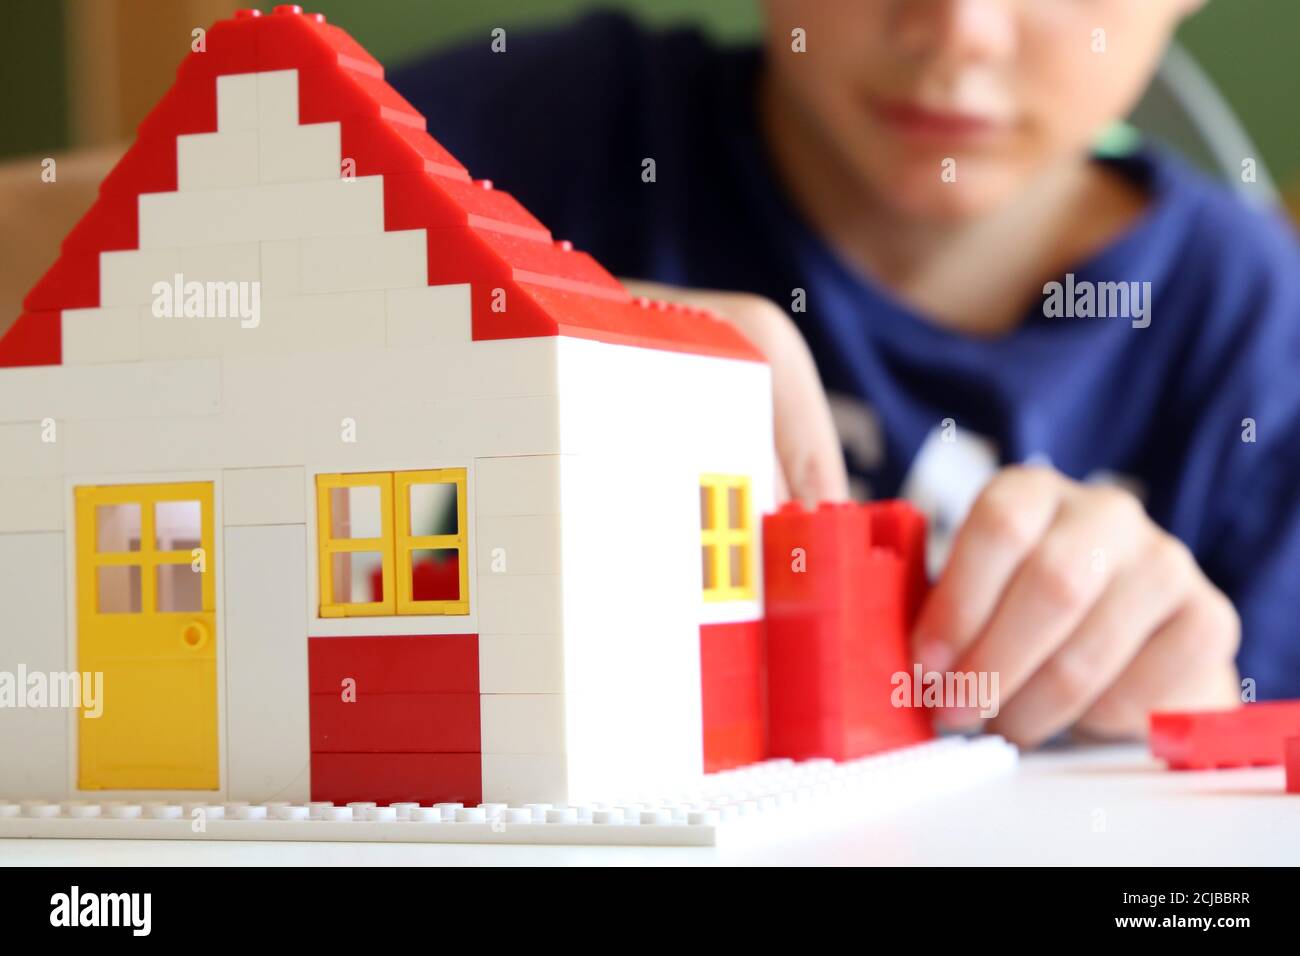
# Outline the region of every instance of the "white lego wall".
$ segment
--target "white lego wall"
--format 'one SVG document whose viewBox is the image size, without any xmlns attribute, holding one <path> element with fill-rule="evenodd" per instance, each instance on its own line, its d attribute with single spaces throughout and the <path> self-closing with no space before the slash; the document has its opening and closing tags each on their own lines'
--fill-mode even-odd
<svg viewBox="0 0 1300 956">
<path fill-rule="evenodd" d="M 760 364 L 561 338 L 558 344 L 560 394 L 559 523 L 562 564 L 560 607 L 543 606 L 523 581 L 499 583 L 516 608 L 536 607 L 535 615 L 519 614 L 508 634 L 485 633 L 482 639 L 484 800 L 537 799 L 571 801 L 639 793 L 649 782 L 688 779 L 702 771 L 699 626 L 704 617 L 700 563 L 699 476 L 707 471 L 751 475 L 756 533 L 760 514 L 772 510 L 774 493 L 769 370 Z M 714 620 L 751 620 L 761 607 L 761 589 L 754 601 L 709 608 Z M 528 669 L 509 659 L 524 654 Z M 493 578 L 480 576 L 480 591 Z"/>
<path fill-rule="evenodd" d="M 228 765 L 225 790 L 233 800 L 307 802 L 310 797 L 309 685 L 308 681 L 305 582 L 306 542 L 304 525 L 228 526 L 224 534 L 224 635 Z"/>
<path fill-rule="evenodd" d="M 0 624 L 0 671 L 9 673 L 16 682 L 22 667 L 28 675 L 62 673 L 71 670 L 65 632 L 65 602 L 64 537 L 62 533 L 0 533 Z M 68 709 L 13 707 L 0 707 L 0 793 L 17 798 L 60 796 L 66 793 L 70 727 L 75 719 Z M 16 693 L 26 695 L 26 686 L 15 686 Z"/>
<path fill-rule="evenodd" d="M 459 292 L 427 288 L 426 242 L 423 230 L 384 232 L 383 177 L 342 178 L 339 123 L 297 125 L 297 71 L 218 77 L 218 132 L 177 137 L 178 191 L 139 197 L 140 249 L 101 253 L 100 308 L 65 311 L 63 321 L 64 364 L 167 359 L 434 344 L 468 338 L 468 325 L 441 304 L 453 304 Z M 177 273 L 187 282 L 259 283 L 260 325 L 248 329 L 236 318 L 179 318 L 154 316 L 155 282 L 172 282 Z"/>
</svg>

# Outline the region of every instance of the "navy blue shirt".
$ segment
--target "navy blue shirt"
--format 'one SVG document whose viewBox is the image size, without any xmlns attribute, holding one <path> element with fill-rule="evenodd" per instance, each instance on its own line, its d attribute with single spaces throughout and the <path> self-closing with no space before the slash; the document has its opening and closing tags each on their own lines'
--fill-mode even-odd
<svg viewBox="0 0 1300 956">
<path fill-rule="evenodd" d="M 926 320 L 840 260 L 799 215 L 779 186 L 757 128 L 755 109 L 759 50 L 717 48 L 692 32 L 646 33 L 623 18 L 601 14 L 551 33 L 509 34 L 507 54 L 491 53 L 488 41 L 407 64 L 388 78 L 427 118 L 429 131 L 475 174 L 513 193 L 557 235 L 596 256 L 614 274 L 687 286 L 749 291 L 791 308 L 795 289 L 805 290 L 806 311 L 794 312 L 832 397 L 855 484 L 876 498 L 904 494 L 927 506 L 941 534 L 952 531 L 982 480 L 999 464 L 1037 459 L 1078 480 L 1122 479 L 1141 495 L 1152 517 L 1190 546 L 1208 576 L 1232 598 L 1243 618 L 1242 675 L 1255 681 L 1259 697 L 1300 697 L 1300 255 L 1291 232 L 1278 218 L 1253 212 L 1170 156 L 1150 151 L 1114 163 L 1115 171 L 1147 191 L 1150 207 L 1132 228 L 1100 253 L 1070 270 L 1079 283 L 1150 282 L 1149 326 L 1140 328 L 1126 318 L 1049 317 L 1038 302 L 1015 330 L 998 338 L 970 339 Z M 642 181 L 644 159 L 655 159 L 655 182 Z"/>
</svg>

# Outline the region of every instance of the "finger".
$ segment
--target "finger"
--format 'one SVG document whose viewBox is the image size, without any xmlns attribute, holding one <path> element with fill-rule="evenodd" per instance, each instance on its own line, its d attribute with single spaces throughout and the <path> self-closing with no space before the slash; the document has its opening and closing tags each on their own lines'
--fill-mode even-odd
<svg viewBox="0 0 1300 956">
<path fill-rule="evenodd" d="M 707 296 L 698 304 L 718 311 L 734 323 L 769 360 L 773 382 L 773 409 L 776 450 L 790 495 L 810 506 L 822 501 L 836 501 L 848 498 L 848 481 L 843 452 L 826 395 L 810 350 L 791 320 L 773 304 L 760 299 L 715 302 Z"/>
<path fill-rule="evenodd" d="M 1079 722 L 1079 728 L 1104 737 L 1145 737 L 1150 711 L 1166 709 L 1199 709 L 1229 707 L 1241 702 L 1233 660 L 1240 642 L 1240 619 L 1228 598 L 1205 581 L 1155 633 L 1116 682 L 1088 709 Z"/>
<path fill-rule="evenodd" d="M 1013 467 L 1002 470 L 980 494 L 955 539 L 945 567 L 922 608 L 912 639 L 920 661 L 928 671 L 947 671 L 955 659 L 974 641 L 997 605 L 998 600 L 1014 572 L 1052 522 L 1066 487 L 1062 479 L 1046 469 Z"/>
<path fill-rule="evenodd" d="M 1153 534 L 1149 545 L 1127 566 L 1118 570 L 1106 590 L 1065 643 L 1031 676 L 1019 693 L 1011 697 L 991 725 L 995 731 L 1022 746 L 1032 747 L 1078 721 L 1090 706 L 1119 678 L 1148 640 L 1183 605 L 1197 580 L 1198 572 L 1189 551 L 1176 538 Z"/>
<path fill-rule="evenodd" d="M 791 494 L 810 506 L 822 501 L 841 501 L 848 498 L 848 480 L 843 451 L 824 390 L 811 355 L 801 336 L 791 336 L 782 359 L 773 361 L 774 423 L 777 451 Z"/>
<path fill-rule="evenodd" d="M 1127 565 L 1150 538 L 1149 521 L 1134 496 L 1114 488 L 1081 487 L 1067 495 L 1048 530 L 1015 572 L 988 623 L 956 667 L 964 671 L 998 673 L 1000 698 L 1010 701 L 1042 664 L 1065 642 L 1107 588 L 1114 574 L 1114 565 Z"/>
<path fill-rule="evenodd" d="M 848 498 L 848 478 L 842 449 L 827 398 L 811 352 L 791 318 L 776 305 L 761 297 L 745 294 L 683 289 L 639 281 L 624 281 L 624 285 L 634 294 L 686 303 L 713 311 L 734 324 L 769 361 L 773 382 L 773 406 L 776 449 L 789 495 L 809 505 L 822 501 L 836 501 Z"/>
</svg>

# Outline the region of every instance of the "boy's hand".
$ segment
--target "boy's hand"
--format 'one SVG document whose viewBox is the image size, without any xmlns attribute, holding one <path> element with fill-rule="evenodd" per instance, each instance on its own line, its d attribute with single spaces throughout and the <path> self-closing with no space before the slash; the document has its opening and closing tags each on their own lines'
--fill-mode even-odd
<svg viewBox="0 0 1300 956">
<path fill-rule="evenodd" d="M 1232 604 L 1202 573 L 1186 546 L 1152 522 L 1136 498 L 1116 488 L 1080 484 L 1046 468 L 1010 467 L 1000 472 L 981 494 L 959 532 L 946 567 L 923 608 L 914 635 L 916 653 L 927 670 L 999 673 L 1000 711 L 990 728 L 1022 745 L 1034 745 L 1067 727 L 1102 736 L 1144 735 L 1150 710 L 1228 707 L 1241 702 L 1234 660 L 1241 625 Z M 969 708 L 943 715 L 952 726 L 977 726 L 978 714 Z"/>
<path fill-rule="evenodd" d="M 738 327 L 770 363 L 773 379 L 776 448 L 779 461 L 777 498 L 796 498 L 810 505 L 820 501 L 845 500 L 848 496 L 847 474 L 842 451 L 829 408 L 811 353 L 791 318 L 774 303 L 757 295 L 684 289 L 653 283 L 623 280 L 632 295 L 683 303 L 711 310 Z"/>
</svg>

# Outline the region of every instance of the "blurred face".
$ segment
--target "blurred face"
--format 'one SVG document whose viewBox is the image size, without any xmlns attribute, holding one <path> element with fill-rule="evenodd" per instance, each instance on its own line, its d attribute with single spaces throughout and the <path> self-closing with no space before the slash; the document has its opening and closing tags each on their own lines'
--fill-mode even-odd
<svg viewBox="0 0 1300 956">
<path fill-rule="evenodd" d="M 909 215 L 961 219 L 996 207 L 1049 167 L 1082 157 L 1098 132 L 1127 113 L 1142 93 L 1177 22 L 1199 0 L 766 0 L 769 76 L 777 109 L 796 110 L 813 148 L 832 149 L 837 160 L 882 199 Z M 796 29 L 804 30 L 806 53 L 792 52 Z"/>
</svg>

